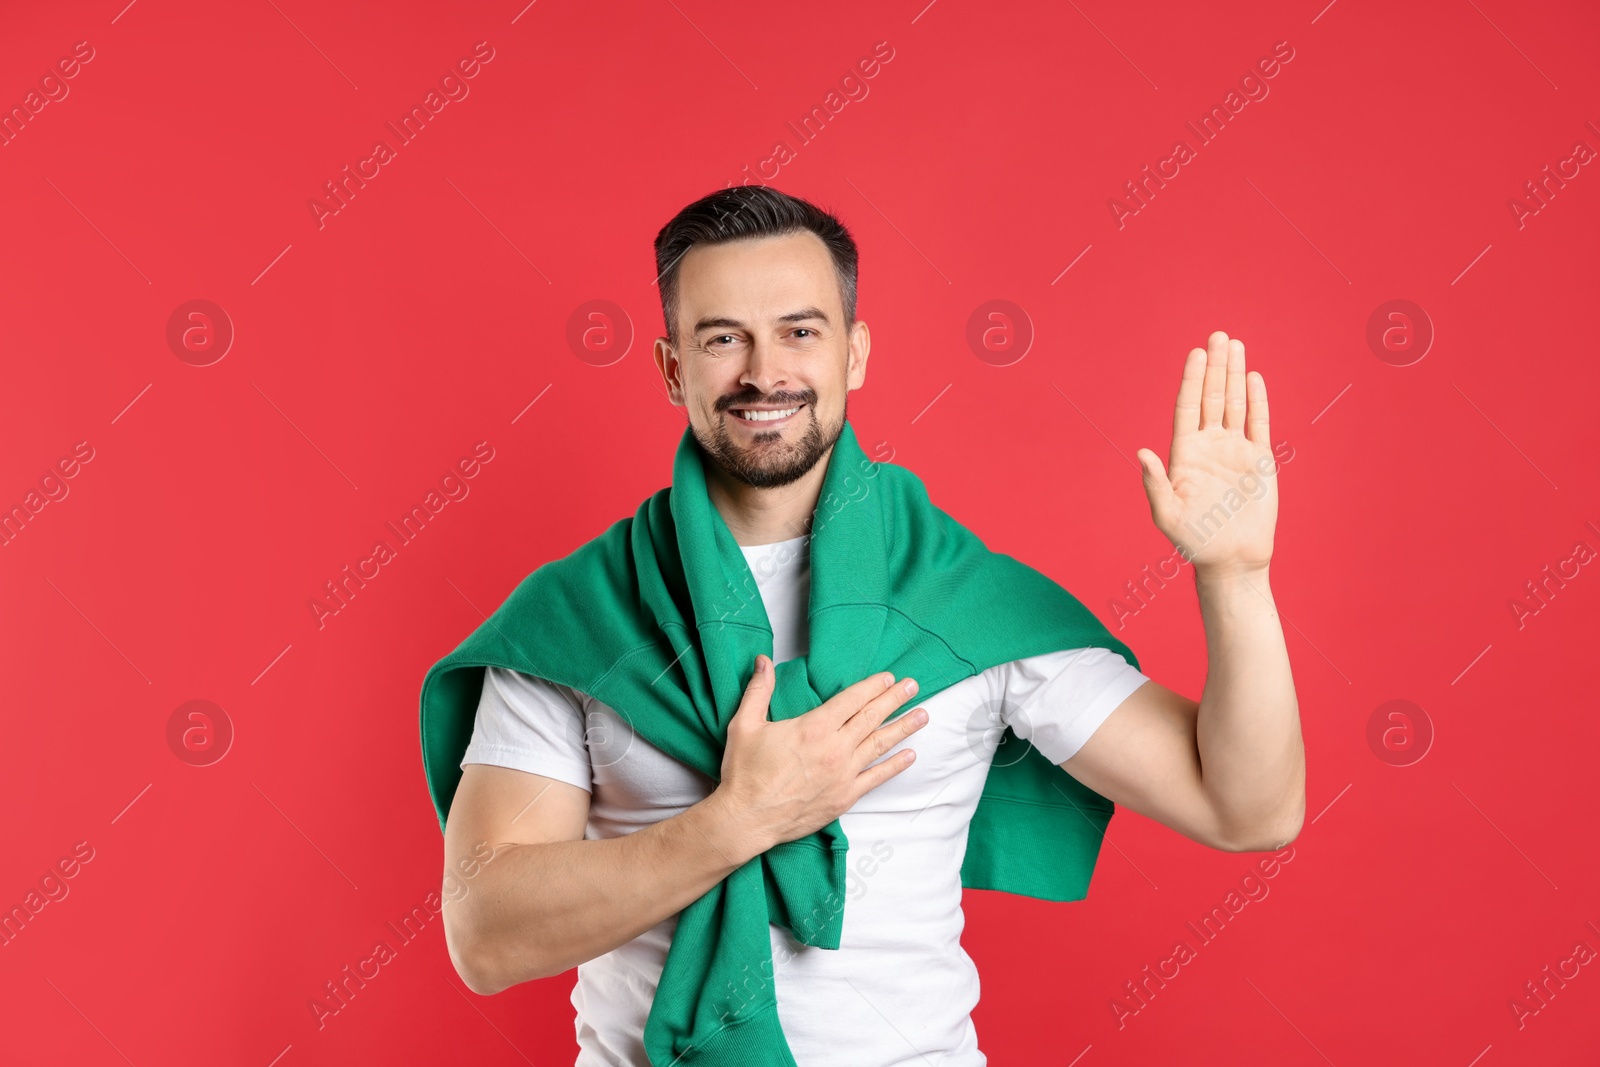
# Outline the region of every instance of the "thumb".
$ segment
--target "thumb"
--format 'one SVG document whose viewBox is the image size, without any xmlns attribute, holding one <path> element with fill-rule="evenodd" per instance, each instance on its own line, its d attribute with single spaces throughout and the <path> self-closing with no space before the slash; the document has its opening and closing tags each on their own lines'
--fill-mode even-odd
<svg viewBox="0 0 1600 1067">
<path fill-rule="evenodd" d="M 761 721 L 767 721 L 771 693 L 775 683 L 772 662 L 768 656 L 757 654 L 755 667 L 734 719 L 751 718 Z"/>
<path fill-rule="evenodd" d="M 1148 448 L 1139 448 L 1136 453 L 1142 472 L 1144 486 L 1154 515 L 1159 518 L 1164 517 L 1169 509 L 1168 505 L 1174 492 L 1170 482 L 1164 465 L 1158 456 Z"/>
<path fill-rule="evenodd" d="M 1143 480 L 1147 492 L 1163 490 L 1167 491 L 1171 490 L 1164 465 L 1158 456 L 1148 448 L 1140 448 L 1136 452 L 1143 476 Z"/>
</svg>

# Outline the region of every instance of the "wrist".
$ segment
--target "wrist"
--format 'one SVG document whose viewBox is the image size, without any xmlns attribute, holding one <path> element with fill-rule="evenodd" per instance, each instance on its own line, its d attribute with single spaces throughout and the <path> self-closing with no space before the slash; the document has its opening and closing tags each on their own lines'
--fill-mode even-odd
<svg viewBox="0 0 1600 1067">
<path fill-rule="evenodd" d="M 713 792 L 697 805 L 704 819 L 702 827 L 719 851 L 741 865 L 764 852 L 774 844 L 761 829 L 752 822 L 743 806 L 736 800 L 724 785 L 719 784 Z"/>
<path fill-rule="evenodd" d="M 1269 582 L 1269 563 L 1243 565 L 1237 564 L 1214 564 L 1194 564 L 1194 572 L 1197 585 L 1212 588 L 1261 588 Z"/>
<path fill-rule="evenodd" d="M 1276 611 L 1267 568 L 1263 567 L 1195 570 L 1196 591 L 1202 617 L 1210 633 L 1213 626 L 1257 617 L 1263 612 L 1274 615 Z"/>
</svg>

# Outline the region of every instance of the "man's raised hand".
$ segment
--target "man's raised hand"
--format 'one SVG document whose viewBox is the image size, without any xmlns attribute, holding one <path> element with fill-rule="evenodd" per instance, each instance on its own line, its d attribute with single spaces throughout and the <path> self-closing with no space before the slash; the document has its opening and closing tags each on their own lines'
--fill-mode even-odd
<svg viewBox="0 0 1600 1067">
<path fill-rule="evenodd" d="M 1265 570 L 1272 554 L 1278 502 L 1275 463 L 1270 442 L 1266 388 L 1260 372 L 1246 372 L 1244 343 L 1219 330 L 1210 335 L 1207 349 L 1192 348 L 1185 363 L 1175 406 L 1173 439 L 1167 467 L 1148 447 L 1137 451 L 1154 522 L 1198 571 L 1213 574 L 1250 574 Z"/>
</svg>

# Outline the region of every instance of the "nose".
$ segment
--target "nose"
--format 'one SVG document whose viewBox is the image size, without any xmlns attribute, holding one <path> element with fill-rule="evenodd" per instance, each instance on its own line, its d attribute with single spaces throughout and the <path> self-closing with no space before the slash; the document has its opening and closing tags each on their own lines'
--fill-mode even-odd
<svg viewBox="0 0 1600 1067">
<path fill-rule="evenodd" d="M 757 338 L 752 345 L 746 368 L 739 380 L 740 384 L 759 390 L 763 396 L 769 396 L 790 384 L 783 370 L 781 353 L 775 351 L 776 346 L 769 340 Z"/>
</svg>

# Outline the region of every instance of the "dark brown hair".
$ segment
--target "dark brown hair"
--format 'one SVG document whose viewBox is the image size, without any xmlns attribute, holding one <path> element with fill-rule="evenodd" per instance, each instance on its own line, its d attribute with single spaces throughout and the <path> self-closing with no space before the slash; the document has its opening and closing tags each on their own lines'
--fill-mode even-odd
<svg viewBox="0 0 1600 1067">
<path fill-rule="evenodd" d="M 856 321 L 858 250 L 848 230 L 836 217 L 808 202 L 766 186 L 753 184 L 722 189 L 687 205 L 660 230 L 654 242 L 658 279 L 668 340 L 677 347 L 678 263 L 691 248 L 700 244 L 713 245 L 744 239 L 784 235 L 804 230 L 812 232 L 826 245 L 836 269 L 847 331 Z"/>
</svg>

